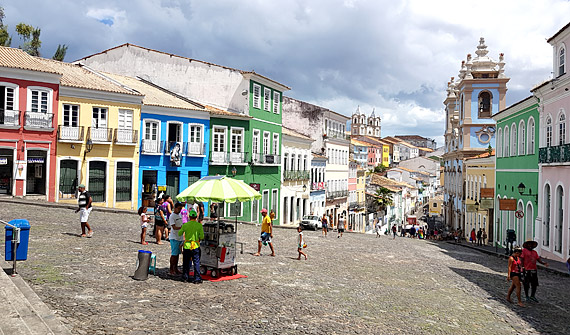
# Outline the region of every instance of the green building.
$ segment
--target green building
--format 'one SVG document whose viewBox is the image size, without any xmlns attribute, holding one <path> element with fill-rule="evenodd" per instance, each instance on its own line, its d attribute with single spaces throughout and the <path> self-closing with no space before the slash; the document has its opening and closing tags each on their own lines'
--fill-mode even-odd
<svg viewBox="0 0 570 335">
<path fill-rule="evenodd" d="M 517 244 L 521 245 L 524 241 L 535 237 L 534 223 L 537 216 L 538 202 L 538 140 L 539 131 L 537 123 L 539 119 L 538 102 L 534 95 L 522 100 L 494 115 L 493 118 L 497 123 L 496 175 L 495 180 L 495 204 L 496 222 L 494 235 L 499 245 L 505 246 L 507 229 L 514 229 L 517 237 Z M 505 199 L 511 199 L 509 204 Z"/>
<path fill-rule="evenodd" d="M 211 145 L 209 175 L 225 175 L 242 180 L 260 192 L 262 196 L 261 200 L 243 203 L 225 204 L 221 210 L 221 216 L 236 218 L 241 221 L 261 222 L 260 212 L 262 208 L 273 209 L 276 215 L 280 214 L 281 162 L 282 122 L 282 92 L 289 88 L 252 72 L 243 74 L 249 88 L 243 92 L 248 96 L 249 111 L 248 115 L 221 111 L 211 112 Z M 276 216 L 273 224 L 279 224 L 280 218 Z"/>
</svg>

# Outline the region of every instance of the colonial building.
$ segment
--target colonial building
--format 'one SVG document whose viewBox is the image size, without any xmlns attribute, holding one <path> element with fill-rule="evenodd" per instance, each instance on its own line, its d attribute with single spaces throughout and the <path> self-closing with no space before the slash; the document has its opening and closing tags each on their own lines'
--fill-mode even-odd
<svg viewBox="0 0 570 335">
<path fill-rule="evenodd" d="M 468 241 L 471 230 L 479 231 L 481 229 L 487 231 L 488 238 L 486 243 L 492 243 L 495 237 L 493 220 L 494 216 L 493 201 L 493 194 L 485 191 L 493 188 L 495 181 L 495 176 L 494 172 L 495 166 L 495 160 L 494 153 L 487 152 L 471 158 L 466 158 L 464 163 L 466 180 L 465 189 L 465 205 L 466 209 L 465 214 L 465 225 L 464 236 Z"/>
<path fill-rule="evenodd" d="M 32 196 L 49 201 L 54 201 L 57 193 L 56 181 L 56 138 L 59 107 L 59 85 L 62 76 L 61 72 L 45 65 L 39 58 L 33 57 L 19 49 L 0 47 L 0 133 L 0 194 L 12 196 Z"/>
<path fill-rule="evenodd" d="M 494 212 L 496 213 L 494 222 L 488 223 L 495 223 L 495 231 L 490 231 L 496 238 L 488 242 L 495 242 L 502 246 L 505 244 L 507 228 L 515 230 L 517 241 L 520 244 L 528 239 L 534 239 L 538 234 L 535 229 L 535 222 L 538 212 L 538 165 L 539 157 L 538 152 L 539 144 L 538 140 L 539 128 L 537 124 L 539 119 L 538 102 L 535 96 L 530 96 L 516 103 L 494 115 L 493 119 L 497 122 L 497 139 L 495 177 L 495 197 Z M 510 199 L 517 206 L 501 206 L 501 201 Z M 519 211 L 520 218 L 515 215 L 515 211 Z"/>
<path fill-rule="evenodd" d="M 312 153 L 311 168 L 311 177 L 310 200 L 310 213 L 315 215 L 322 216 L 325 210 L 326 204 L 326 177 L 325 175 L 326 171 L 326 167 L 327 157 L 323 155 Z"/>
<path fill-rule="evenodd" d="M 375 110 L 373 109 L 372 113 L 368 116 L 361 112 L 359 105 L 356 110 L 352 115 L 351 132 L 351 136 L 370 136 L 378 138 L 382 137 L 381 136 L 381 120 L 380 116 L 375 116 Z"/>
<path fill-rule="evenodd" d="M 499 55 L 499 60 L 495 61 L 487 55 L 488 51 L 483 38 L 481 38 L 477 47 L 476 56 L 467 55 L 467 59 L 462 62 L 457 82 L 452 78 L 448 85 L 446 98 L 444 102 L 446 115 L 445 135 L 445 152 L 443 156 L 445 171 L 444 199 L 446 206 L 446 219 L 449 226 L 454 229 L 461 228 L 465 231 L 465 211 L 464 194 L 465 176 L 464 159 L 481 154 L 489 148 L 495 146 L 495 126 L 492 116 L 505 108 L 506 85 L 509 80 L 504 73 L 503 53 Z"/>
<path fill-rule="evenodd" d="M 570 87 L 570 77 L 567 70 L 567 46 L 570 46 L 570 24 L 569 23 L 546 41 L 552 46 L 553 70 L 554 78 L 536 87 L 532 91 L 539 101 L 539 120 L 536 125 L 539 129 L 539 175 L 538 188 L 539 192 L 538 203 L 539 213 L 535 223 L 535 237 L 539 244 L 539 252 L 545 257 L 564 262 L 570 255 L 570 227 L 568 194 L 570 190 L 570 141 L 568 120 L 570 116 L 570 95 L 568 91 Z M 523 194 L 529 193 L 533 195 L 534 191 L 527 187 Z"/>
<path fill-rule="evenodd" d="M 419 148 L 427 148 L 432 150 L 436 150 L 436 144 L 435 140 L 417 135 L 396 135 L 395 137 L 405 141 Z"/>
</svg>

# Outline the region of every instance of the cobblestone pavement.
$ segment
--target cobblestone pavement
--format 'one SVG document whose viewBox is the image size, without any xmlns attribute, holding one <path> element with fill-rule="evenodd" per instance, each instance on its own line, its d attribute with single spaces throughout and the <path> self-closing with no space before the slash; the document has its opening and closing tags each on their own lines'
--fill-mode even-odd
<svg viewBox="0 0 570 335">
<path fill-rule="evenodd" d="M 94 229 L 94 238 L 79 238 L 78 216 L 72 210 L 0 203 L 0 219 L 27 218 L 32 226 L 28 260 L 19 264 L 20 273 L 38 294 L 65 322 L 74 334 L 147 334 L 161 331 L 167 334 L 474 334 L 569 334 L 568 315 L 570 296 L 570 279 L 548 273 L 540 273 L 541 284 L 537 297 L 541 300 L 522 309 L 504 300 L 508 286 L 505 260 L 452 245 L 405 238 L 377 238 L 373 235 L 347 234 L 338 240 L 333 232 L 323 239 L 320 232 L 306 232 L 308 261 L 296 261 L 296 231 L 289 229 L 275 229 L 274 238 L 277 256 L 270 258 L 268 246 L 263 248 L 261 257 L 255 257 L 259 226 L 239 225 L 238 240 L 246 242 L 245 253 L 238 256 L 239 271 L 249 278 L 193 286 L 167 276 L 169 245 L 148 244 L 145 248 L 157 254 L 159 273 L 142 282 L 133 280 L 138 245 L 139 225 L 137 215 L 93 212 L 90 221 Z"/>
</svg>

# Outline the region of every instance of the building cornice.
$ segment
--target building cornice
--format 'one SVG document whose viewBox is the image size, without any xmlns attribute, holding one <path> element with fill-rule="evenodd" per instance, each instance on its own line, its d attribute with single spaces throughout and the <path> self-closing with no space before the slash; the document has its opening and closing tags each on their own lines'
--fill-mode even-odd
<svg viewBox="0 0 570 335">
<path fill-rule="evenodd" d="M 59 95 L 63 97 L 86 99 L 99 100 L 113 102 L 118 102 L 138 105 L 142 105 L 143 98 L 144 96 L 140 95 L 124 94 L 120 93 L 100 91 L 96 90 L 92 90 L 84 88 L 71 87 L 67 86 L 60 86 L 59 91 Z"/>
<path fill-rule="evenodd" d="M 2 70 L 1 78 L 2 77 L 21 80 L 42 82 L 52 84 L 59 84 L 62 76 L 61 74 L 43 72 L 21 69 L 12 68 L 4 67 L 0 67 Z"/>
</svg>

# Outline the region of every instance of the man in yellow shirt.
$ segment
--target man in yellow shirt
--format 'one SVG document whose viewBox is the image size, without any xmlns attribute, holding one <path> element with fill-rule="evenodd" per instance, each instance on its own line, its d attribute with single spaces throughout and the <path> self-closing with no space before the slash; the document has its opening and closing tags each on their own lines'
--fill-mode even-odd
<svg viewBox="0 0 570 335">
<path fill-rule="evenodd" d="M 202 282 L 200 271 L 200 254 L 201 256 L 200 242 L 204 237 L 203 227 L 197 220 L 197 212 L 192 208 L 188 213 L 189 221 L 183 224 L 181 228 L 179 229 L 178 234 L 180 236 L 184 235 L 183 250 L 183 276 L 185 280 L 197 284 L 201 284 Z M 193 280 L 190 280 L 189 275 L 190 266 L 193 262 L 193 267 L 194 275 Z"/>
<path fill-rule="evenodd" d="M 256 256 L 260 256 L 261 249 L 263 244 L 269 244 L 271 251 L 271 256 L 275 256 L 275 254 L 272 242 L 272 223 L 271 219 L 268 214 L 267 209 L 263 208 L 261 211 L 263 218 L 261 229 L 261 235 L 258 241 L 258 252 L 252 255 Z"/>
</svg>

